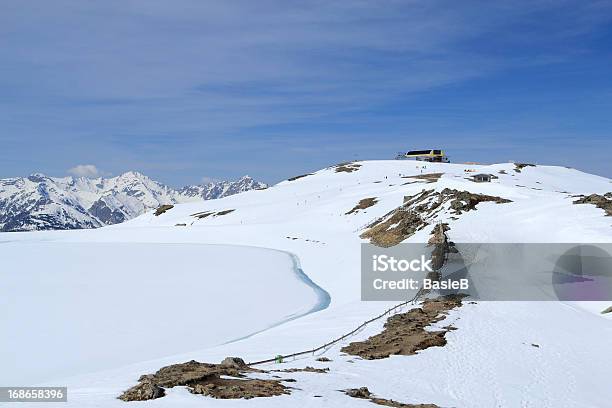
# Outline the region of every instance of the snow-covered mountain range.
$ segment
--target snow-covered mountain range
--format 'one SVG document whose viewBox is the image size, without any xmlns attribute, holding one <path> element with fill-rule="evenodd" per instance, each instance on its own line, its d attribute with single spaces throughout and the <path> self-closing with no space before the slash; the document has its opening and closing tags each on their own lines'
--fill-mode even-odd
<svg viewBox="0 0 612 408">
<path fill-rule="evenodd" d="M 174 204 L 220 198 L 253 189 L 267 188 L 266 184 L 254 180 L 248 175 L 234 181 L 215 181 L 200 185 L 187 186 L 177 190 L 160 183 L 138 172 L 127 172 L 116 177 L 106 178 L 65 177 L 61 178 L 51 177 L 41 174 L 34 174 L 27 177 L 0 179 L 0 231 L 17 231 L 94 228 L 123 222 L 165 204 Z"/>
</svg>

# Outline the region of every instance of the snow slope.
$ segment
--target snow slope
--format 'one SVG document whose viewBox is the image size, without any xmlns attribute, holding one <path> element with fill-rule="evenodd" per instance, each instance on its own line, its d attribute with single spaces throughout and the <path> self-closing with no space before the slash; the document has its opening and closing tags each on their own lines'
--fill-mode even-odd
<svg viewBox="0 0 612 408">
<path fill-rule="evenodd" d="M 572 204 L 577 195 L 612 191 L 611 180 L 570 169 L 548 166 L 526 167 L 517 172 L 513 164 L 479 165 L 418 163 L 407 161 L 363 161 L 355 172 L 339 172 L 333 167 L 260 191 L 254 191 L 213 201 L 178 205 L 159 217 L 147 214 L 120 225 L 85 231 L 0 234 L 0 241 L 13 241 L 0 246 L 0 256 L 10 257 L 28 245 L 51 244 L 65 249 L 48 273 L 57 275 L 60 266 L 72 263 L 70 251 L 78 245 L 109 245 L 210 244 L 270 248 L 295 254 L 308 277 L 331 295 L 331 304 L 327 308 L 235 342 L 208 348 L 209 343 L 176 351 L 159 348 L 161 358 L 108 369 L 63 379 L 60 372 L 52 384 L 69 384 L 69 406 L 126 406 L 114 398 L 135 382 L 141 374 L 154 372 L 163 365 L 195 359 L 214 363 L 229 355 L 238 355 L 250 361 L 311 348 L 345 333 L 390 305 L 385 302 L 360 302 L 360 234 L 367 224 L 402 204 L 404 196 L 417 194 L 424 189 L 456 189 L 502 197 L 513 201 L 505 204 L 483 203 L 456 218 L 447 211 L 436 214 L 429 226 L 407 240 L 423 243 L 438 220 L 450 223 L 449 237 L 456 242 L 612 242 L 611 220 L 596 206 Z M 369 362 L 339 353 L 341 344 L 324 353 L 333 363 L 317 363 L 312 356 L 287 363 L 286 367 L 330 366 L 328 374 L 296 373 L 290 375 L 299 381 L 292 395 L 272 398 L 221 402 L 233 406 L 369 406 L 370 402 L 351 399 L 336 390 L 367 385 L 375 394 L 407 403 L 435 403 L 444 407 L 577 407 L 604 407 L 610 396 L 607 379 L 612 339 L 612 319 L 597 312 L 599 308 L 579 303 L 543 302 L 481 302 L 456 309 L 440 325 L 452 324 L 459 329 L 448 334 L 446 347 L 428 349 L 415 356 L 399 356 Z M 175 407 L 219 405 L 220 401 L 189 394 L 185 389 L 174 388 L 163 398 L 138 405 Z M 214 313 L 208 330 L 224 330 L 236 313 L 223 309 L 212 301 L 206 304 Z M 355 342 L 380 331 L 383 321 L 376 322 L 349 340 Z M 474 183 L 467 178 L 474 173 L 489 173 L 500 177 L 489 183 Z M 378 202 L 370 208 L 347 214 L 362 198 L 376 197 Z M 249 264 L 258 277 L 270 268 L 266 261 L 253 259 Z M 408 176 L 443 172 L 438 181 L 432 183 Z M 273 278 L 271 290 L 276 294 L 294 292 Z M 186 270 L 194 267 L 196 258 L 188 257 L 174 265 Z M 161 258 L 139 257 L 139 267 L 149 268 Z M 310 298 L 297 308 L 302 312 L 319 302 Z M 264 328 L 279 317 L 272 315 L 256 323 Z M 185 299 L 175 294 L 166 296 L 178 304 Z M 252 300 L 242 308 L 259 307 L 260 302 Z M 131 275 L 136 267 L 130 264 L 122 273 Z M 200 330 L 197 322 L 189 321 L 189 330 Z M 21 268 L 20 274 L 32 275 L 33 268 Z M 262 297 L 266 304 L 277 295 Z M 237 250 L 234 259 L 243 257 Z M 11 271 L 2 270 L 3 278 Z M 233 336 L 223 335 L 228 342 Z"/>
</svg>

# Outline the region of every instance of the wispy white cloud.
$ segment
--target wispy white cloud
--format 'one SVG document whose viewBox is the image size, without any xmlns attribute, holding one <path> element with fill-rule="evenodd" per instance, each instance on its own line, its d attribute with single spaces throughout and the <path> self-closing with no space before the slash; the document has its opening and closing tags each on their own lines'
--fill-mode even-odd
<svg viewBox="0 0 612 408">
<path fill-rule="evenodd" d="M 69 169 L 68 173 L 74 176 L 79 177 L 95 178 L 101 176 L 102 174 L 95 165 L 89 164 L 81 164 L 76 166 Z"/>
<path fill-rule="evenodd" d="M 202 185 L 203 184 L 207 184 L 217 182 L 219 181 L 219 179 L 211 177 L 205 176 L 203 177 L 202 177 L 200 181 Z"/>
</svg>

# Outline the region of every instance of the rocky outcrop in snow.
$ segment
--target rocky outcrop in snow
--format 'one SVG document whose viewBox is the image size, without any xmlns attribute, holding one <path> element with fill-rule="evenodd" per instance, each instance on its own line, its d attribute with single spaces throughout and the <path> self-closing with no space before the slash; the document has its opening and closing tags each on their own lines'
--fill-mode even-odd
<svg viewBox="0 0 612 408">
<path fill-rule="evenodd" d="M 574 200 L 574 204 L 591 204 L 605 211 L 607 216 L 612 216 L 612 192 L 609 192 L 603 195 L 596 194 L 592 194 L 587 196 L 581 196 L 581 198 L 575 201 Z"/>
<path fill-rule="evenodd" d="M 499 204 L 508 203 L 512 201 L 499 197 L 473 193 L 466 191 L 461 191 L 454 189 L 446 188 L 439 192 L 433 190 L 423 190 L 416 195 L 404 197 L 403 205 L 393 210 L 369 224 L 366 230 L 361 234 L 361 238 L 369 239 L 372 244 L 382 247 L 390 247 L 396 245 L 431 223 L 437 213 L 446 211 L 456 216 L 468 211 L 475 210 L 478 204 L 484 202 L 493 202 Z"/>
<path fill-rule="evenodd" d="M 290 393 L 289 388 L 281 383 L 288 380 L 266 379 L 256 379 L 245 377 L 249 373 L 266 373 L 266 371 L 254 369 L 247 366 L 241 358 L 233 357 L 228 357 L 220 364 L 201 363 L 193 360 L 185 363 L 175 364 L 161 368 L 154 374 L 142 375 L 139 380 L 139 384 L 125 391 L 118 398 L 124 401 L 140 401 L 165 397 L 165 389 L 183 385 L 193 394 L 200 394 L 219 399 L 246 399 L 276 396 Z"/>
</svg>

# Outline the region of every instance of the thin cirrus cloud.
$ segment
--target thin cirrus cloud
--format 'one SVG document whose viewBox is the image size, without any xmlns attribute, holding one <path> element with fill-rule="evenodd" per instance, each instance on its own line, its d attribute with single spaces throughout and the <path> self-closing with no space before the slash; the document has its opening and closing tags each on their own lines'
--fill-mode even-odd
<svg viewBox="0 0 612 408">
<path fill-rule="evenodd" d="M 488 89 L 503 88 L 506 73 L 519 69 L 519 75 L 590 56 L 588 39 L 598 34 L 609 20 L 610 2 L 550 1 L 487 2 L 417 1 L 314 1 L 294 3 L 279 1 L 140 1 L 74 2 L 60 0 L 50 3 L 22 0 L 8 2 L 0 15 L 0 46 L 3 51 L 0 102 L 0 133 L 13 141 L 1 155 L 13 156 L 22 144 L 32 145 L 31 156 L 43 169 L 20 169 L 14 160 L 0 168 L 5 173 L 66 169 L 76 156 L 93 161 L 101 154 L 110 161 L 103 166 L 116 173 L 127 170 L 135 163 L 149 167 L 152 176 L 177 185 L 194 182 L 167 168 L 189 168 L 191 173 L 234 177 L 249 172 L 272 181 L 301 170 L 297 160 L 288 160 L 272 170 L 247 153 L 264 145 L 258 160 L 292 154 L 296 148 L 310 148 L 325 144 L 328 152 L 341 151 L 345 142 L 365 156 L 373 139 L 395 147 L 398 134 L 434 134 L 441 143 L 459 134 L 501 134 L 520 140 L 525 129 L 510 130 L 510 123 L 533 123 L 541 128 L 541 119 L 521 111 L 525 100 L 508 100 L 503 110 L 485 118 L 476 114 L 492 105 L 480 94 L 466 96 L 454 90 L 471 81 L 487 80 Z M 346 158 L 329 153 L 307 164 L 315 167 Z M 422 98 L 434 92 L 440 95 L 423 103 Z M 458 111 L 456 106 L 470 106 L 470 112 Z M 441 122 L 457 133 L 439 127 Z M 449 100 L 458 101 L 448 108 Z"/>
</svg>

